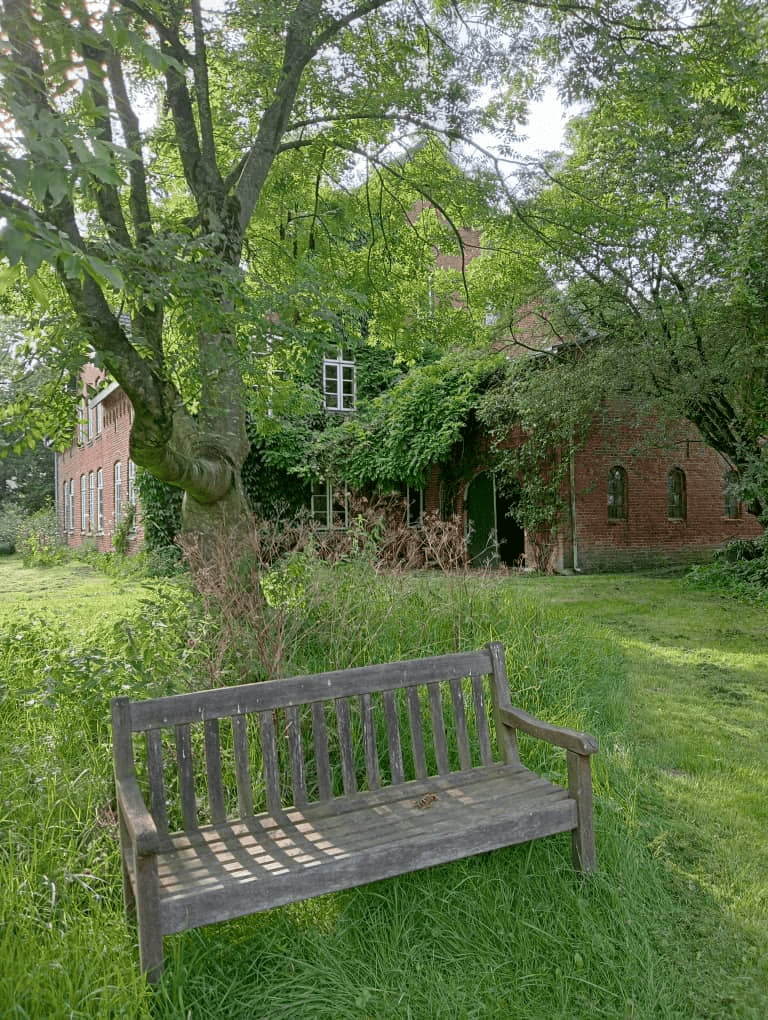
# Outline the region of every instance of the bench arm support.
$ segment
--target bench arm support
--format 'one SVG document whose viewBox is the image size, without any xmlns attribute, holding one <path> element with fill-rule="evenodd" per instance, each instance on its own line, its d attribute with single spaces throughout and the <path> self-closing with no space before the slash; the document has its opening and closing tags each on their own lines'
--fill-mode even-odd
<svg viewBox="0 0 768 1020">
<path fill-rule="evenodd" d="M 499 717 L 504 725 L 514 729 L 518 729 L 532 736 L 581 755 L 592 755 L 598 751 L 598 744 L 595 738 L 590 734 L 550 724 L 536 718 L 518 708 L 511 709 L 502 707 L 499 710 Z"/>
<path fill-rule="evenodd" d="M 128 836 L 136 854 L 142 856 L 157 853 L 160 849 L 160 839 L 155 822 L 147 808 L 135 777 L 116 777 L 116 793 L 121 816 Z"/>
</svg>

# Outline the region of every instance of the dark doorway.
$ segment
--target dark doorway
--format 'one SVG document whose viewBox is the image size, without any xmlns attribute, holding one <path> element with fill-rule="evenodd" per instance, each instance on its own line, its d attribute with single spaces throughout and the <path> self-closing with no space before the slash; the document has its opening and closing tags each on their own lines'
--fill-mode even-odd
<svg viewBox="0 0 768 1020">
<path fill-rule="evenodd" d="M 502 564 L 509 566 L 519 565 L 520 557 L 524 554 L 525 542 L 524 531 L 513 517 L 514 502 L 510 497 L 502 495 L 497 489 L 493 475 L 483 472 L 474 477 L 467 487 L 465 505 L 469 533 L 467 546 L 472 565 L 496 567 Z"/>
<path fill-rule="evenodd" d="M 497 488 L 495 498 L 496 520 L 498 554 L 500 562 L 509 567 L 519 567 L 525 552 L 525 533 L 523 529 L 514 517 L 514 501 L 508 496 L 502 495 Z"/>
</svg>

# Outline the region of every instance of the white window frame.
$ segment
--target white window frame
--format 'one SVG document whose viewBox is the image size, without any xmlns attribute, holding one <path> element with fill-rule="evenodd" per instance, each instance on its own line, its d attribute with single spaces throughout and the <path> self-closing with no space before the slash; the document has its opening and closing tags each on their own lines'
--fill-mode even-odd
<svg viewBox="0 0 768 1020">
<path fill-rule="evenodd" d="M 93 471 L 90 471 L 88 477 L 89 507 L 89 530 L 91 533 L 94 529 L 94 525 L 96 508 L 95 475 Z"/>
<path fill-rule="evenodd" d="M 346 530 L 349 526 L 350 508 L 349 493 L 346 487 L 336 490 L 332 482 L 327 479 L 317 479 L 312 482 L 310 502 L 310 511 L 312 519 L 317 523 L 321 530 Z M 337 491 L 343 493 L 343 505 L 334 498 Z"/>
<path fill-rule="evenodd" d="M 114 465 L 113 474 L 114 498 L 114 525 L 117 526 L 121 521 L 123 508 L 122 503 L 122 466 L 120 461 L 116 461 Z"/>
<path fill-rule="evenodd" d="M 343 348 L 338 348 L 336 358 L 324 358 L 323 363 L 323 391 L 324 407 L 327 411 L 348 412 L 354 411 L 356 407 L 356 362 L 352 359 L 344 357 Z M 351 384 L 351 392 L 345 392 L 345 382 Z"/>
<path fill-rule="evenodd" d="M 68 485 L 68 500 L 69 504 L 68 523 L 68 529 L 70 533 L 74 533 L 75 527 L 74 498 L 74 479 L 70 478 Z"/>
<path fill-rule="evenodd" d="M 96 488 L 97 492 L 96 513 L 96 534 L 103 534 L 104 526 L 104 496 L 103 469 L 99 468 L 96 473 Z"/>
<path fill-rule="evenodd" d="M 87 477 L 84 473 L 80 475 L 80 498 L 81 504 L 80 511 L 81 533 L 86 533 L 88 529 L 88 523 L 89 519 L 88 510 L 88 500 Z"/>
<path fill-rule="evenodd" d="M 67 481 L 64 481 L 62 487 L 63 502 L 62 513 L 62 530 L 65 534 L 68 530 L 69 510 L 69 486 Z"/>
</svg>

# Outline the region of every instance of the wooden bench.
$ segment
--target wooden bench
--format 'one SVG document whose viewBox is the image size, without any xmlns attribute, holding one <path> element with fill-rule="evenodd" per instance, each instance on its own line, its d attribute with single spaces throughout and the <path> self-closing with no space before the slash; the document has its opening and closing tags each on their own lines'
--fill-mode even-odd
<svg viewBox="0 0 768 1020">
<path fill-rule="evenodd" d="M 137 913 L 141 967 L 153 981 L 163 972 L 163 936 L 552 834 L 571 830 L 574 866 L 586 872 L 595 868 L 590 757 L 598 748 L 593 736 L 541 722 L 511 704 L 502 645 L 494 642 L 479 652 L 440 656 L 139 701 L 121 697 L 112 701 L 115 768 L 126 904 Z M 567 749 L 568 790 L 523 767 L 518 755 L 517 730 Z"/>
</svg>

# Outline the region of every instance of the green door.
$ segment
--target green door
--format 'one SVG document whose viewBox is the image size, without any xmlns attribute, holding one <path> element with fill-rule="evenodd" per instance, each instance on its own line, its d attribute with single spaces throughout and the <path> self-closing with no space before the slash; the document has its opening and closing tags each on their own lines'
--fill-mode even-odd
<svg viewBox="0 0 768 1020">
<path fill-rule="evenodd" d="M 493 477 L 486 471 L 475 476 L 469 484 L 466 491 L 465 506 L 467 520 L 468 538 L 467 548 L 473 566 L 498 566 L 498 552 L 496 534 L 496 522 L 495 489 Z"/>
</svg>

